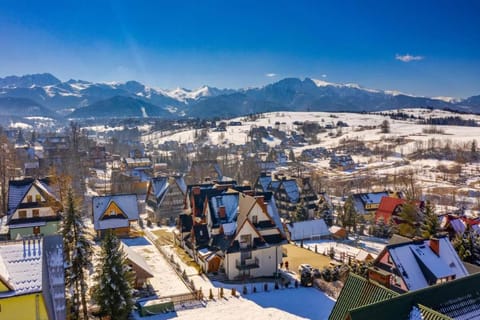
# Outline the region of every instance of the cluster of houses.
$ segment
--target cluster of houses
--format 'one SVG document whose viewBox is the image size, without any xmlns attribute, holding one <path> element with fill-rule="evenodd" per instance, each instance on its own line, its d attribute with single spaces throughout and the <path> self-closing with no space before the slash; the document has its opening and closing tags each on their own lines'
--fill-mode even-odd
<svg viewBox="0 0 480 320">
<path fill-rule="evenodd" d="M 477 319 L 480 313 L 480 295 L 478 288 L 480 281 L 479 267 L 461 261 L 447 237 L 435 237 L 427 240 L 423 239 L 410 239 L 394 235 L 389 243 L 377 258 L 369 269 L 367 277 L 363 277 L 350 273 L 330 315 L 328 320 L 366 319 L 370 318 L 387 319 Z"/>
</svg>

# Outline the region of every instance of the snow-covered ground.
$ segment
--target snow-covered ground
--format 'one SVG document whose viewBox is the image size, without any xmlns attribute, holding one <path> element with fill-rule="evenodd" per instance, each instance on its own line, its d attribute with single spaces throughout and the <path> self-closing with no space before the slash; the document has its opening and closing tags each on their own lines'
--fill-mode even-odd
<svg viewBox="0 0 480 320">
<path fill-rule="evenodd" d="M 183 307 L 177 304 L 175 312 L 142 318 L 136 313 L 134 319 L 162 320 L 167 319 L 243 319 L 327 319 L 336 302 L 317 289 L 313 288 L 293 287 L 275 290 L 273 282 L 268 283 L 268 291 L 264 291 L 264 283 L 228 284 L 210 280 L 207 276 L 198 274 L 195 268 L 187 266 L 176 255 L 171 246 L 163 246 L 162 249 L 166 251 L 168 255 L 173 254 L 176 262 L 180 264 L 180 269 L 185 270 L 190 280 L 194 281 L 196 288 L 201 288 L 206 300 L 201 303 L 187 304 Z M 186 293 L 187 288 L 165 259 L 151 243 L 145 238 L 122 240 L 146 259 L 155 274 L 155 278 L 152 284 L 160 297 L 180 293 Z M 224 298 L 218 298 L 220 288 L 224 288 Z M 214 300 L 208 300 L 210 288 L 215 296 Z M 237 289 L 236 298 L 231 295 L 231 288 Z M 248 294 L 242 294 L 243 285 L 247 286 Z M 149 230 L 145 230 L 149 237 L 156 237 Z M 255 285 L 257 292 L 252 292 Z"/>
<path fill-rule="evenodd" d="M 259 320 L 276 319 L 280 320 L 295 319 L 327 319 L 336 302 L 315 288 L 305 288 L 301 287 L 296 288 L 273 290 L 262 292 L 252 293 L 242 296 L 236 297 L 232 297 L 229 291 L 225 291 L 225 298 L 213 301 L 209 300 L 206 304 L 184 309 L 178 307 L 175 312 L 141 318 L 136 314 L 135 319 L 155 320 L 174 319 L 182 319 L 187 320 L 192 319 L 227 320 L 239 320 L 252 319 Z"/>
</svg>

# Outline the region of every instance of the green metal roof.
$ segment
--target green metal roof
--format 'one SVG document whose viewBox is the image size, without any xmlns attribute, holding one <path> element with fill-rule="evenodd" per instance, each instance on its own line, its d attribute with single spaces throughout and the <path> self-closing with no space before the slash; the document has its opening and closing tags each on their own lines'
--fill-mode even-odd
<svg viewBox="0 0 480 320">
<path fill-rule="evenodd" d="M 408 319 L 413 306 L 418 306 L 424 316 L 423 319 L 431 320 L 452 319 L 461 317 L 466 319 L 467 314 L 469 319 L 480 318 L 480 273 L 475 274 L 452 281 L 399 295 L 390 299 L 371 303 L 365 303 L 361 306 L 350 308 L 350 317 L 352 320 L 365 319 L 376 319 L 403 320 Z M 350 298 L 362 300 L 359 294 Z"/>
<path fill-rule="evenodd" d="M 398 295 L 398 293 L 384 287 L 375 282 L 370 281 L 351 272 L 348 277 L 336 303 L 329 317 L 329 320 L 345 320 L 350 310 L 355 309 L 360 307 L 389 299 Z"/>
</svg>

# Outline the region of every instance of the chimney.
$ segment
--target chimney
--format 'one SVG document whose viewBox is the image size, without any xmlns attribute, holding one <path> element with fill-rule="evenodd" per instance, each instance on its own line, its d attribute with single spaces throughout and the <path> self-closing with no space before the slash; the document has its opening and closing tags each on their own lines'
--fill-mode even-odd
<svg viewBox="0 0 480 320">
<path fill-rule="evenodd" d="M 437 238 L 431 238 L 429 242 L 431 250 L 438 256 L 440 256 L 440 240 Z"/>
<path fill-rule="evenodd" d="M 226 211 L 225 206 L 220 206 L 218 209 L 218 213 L 220 218 L 225 218 L 226 216 Z"/>
<path fill-rule="evenodd" d="M 383 270 L 382 270 L 377 267 L 371 267 L 368 269 L 367 278 L 368 280 L 372 280 L 386 287 L 386 288 L 390 288 L 391 286 L 391 274 Z"/>
<path fill-rule="evenodd" d="M 192 188 L 193 194 L 194 195 L 200 195 L 201 190 L 199 186 L 196 186 Z"/>
</svg>

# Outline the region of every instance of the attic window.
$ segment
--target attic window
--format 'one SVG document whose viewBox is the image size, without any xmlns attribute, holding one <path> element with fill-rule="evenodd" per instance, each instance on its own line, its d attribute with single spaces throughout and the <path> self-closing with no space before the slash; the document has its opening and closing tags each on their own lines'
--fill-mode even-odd
<svg viewBox="0 0 480 320">
<path fill-rule="evenodd" d="M 41 202 L 41 195 L 37 194 L 36 197 L 36 202 Z"/>
<path fill-rule="evenodd" d="M 29 203 L 33 201 L 32 195 L 28 195 L 27 198 L 27 202 Z"/>
</svg>

